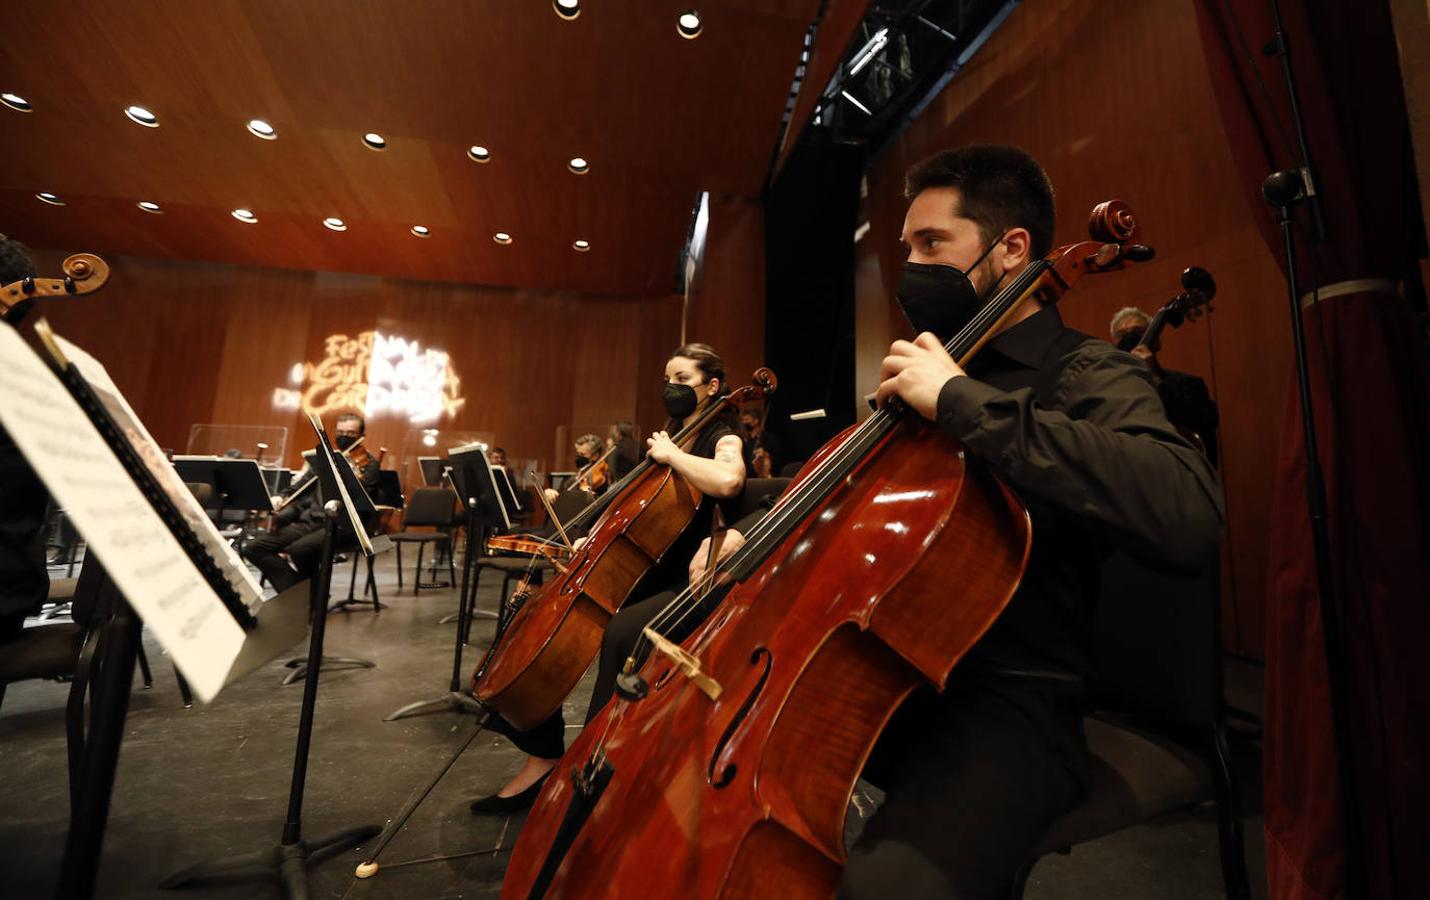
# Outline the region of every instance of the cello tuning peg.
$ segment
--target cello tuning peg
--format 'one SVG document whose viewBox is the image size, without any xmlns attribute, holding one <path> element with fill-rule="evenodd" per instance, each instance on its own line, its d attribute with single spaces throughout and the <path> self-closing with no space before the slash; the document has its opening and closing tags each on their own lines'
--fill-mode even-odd
<svg viewBox="0 0 1430 900">
<path fill-rule="evenodd" d="M 1129 244 L 1123 247 L 1122 256 L 1130 262 L 1144 262 L 1153 259 L 1155 255 L 1155 250 L 1150 246 L 1143 244 Z"/>
</svg>

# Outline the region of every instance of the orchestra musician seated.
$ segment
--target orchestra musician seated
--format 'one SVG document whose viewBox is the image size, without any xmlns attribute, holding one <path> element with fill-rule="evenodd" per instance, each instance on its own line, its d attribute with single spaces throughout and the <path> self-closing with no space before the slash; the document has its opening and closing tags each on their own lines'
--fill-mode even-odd
<svg viewBox="0 0 1430 900">
<path fill-rule="evenodd" d="M 243 556 L 257 567 L 279 593 L 291 586 L 312 577 L 319 565 L 324 537 L 324 519 L 319 494 L 313 483 L 318 475 L 305 465 L 293 483 L 292 488 L 274 517 L 272 531 L 248 541 L 243 550 Z M 334 427 L 334 442 L 338 451 L 351 462 L 364 488 L 369 491 L 376 487 L 379 473 L 378 456 L 361 450 L 359 442 L 366 432 L 363 417 L 354 413 L 344 413 L 338 417 Z"/>
</svg>

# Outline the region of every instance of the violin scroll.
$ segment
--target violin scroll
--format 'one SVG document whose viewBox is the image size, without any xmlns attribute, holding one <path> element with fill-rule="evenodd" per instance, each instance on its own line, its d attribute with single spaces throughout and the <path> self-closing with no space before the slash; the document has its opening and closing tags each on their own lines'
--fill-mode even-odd
<svg viewBox="0 0 1430 900">
<path fill-rule="evenodd" d="M 34 299 L 41 297 L 67 296 L 92 293 L 105 285 L 110 271 L 108 264 L 101 258 L 93 254 L 79 253 L 66 258 L 62 265 L 64 278 L 28 278 L 5 285 L 0 285 L 0 314 L 4 315 L 7 321 L 16 321 L 25 315 Z"/>
<path fill-rule="evenodd" d="M 778 382 L 778 378 L 771 368 L 761 366 L 752 374 L 751 382 L 765 394 L 772 394 L 777 390 Z"/>
</svg>

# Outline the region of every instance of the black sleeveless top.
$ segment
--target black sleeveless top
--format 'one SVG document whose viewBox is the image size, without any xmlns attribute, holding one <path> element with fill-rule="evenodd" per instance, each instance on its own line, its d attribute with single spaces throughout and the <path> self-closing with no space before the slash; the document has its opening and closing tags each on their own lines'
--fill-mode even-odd
<svg viewBox="0 0 1430 900">
<path fill-rule="evenodd" d="M 712 522 L 717 506 L 721 511 L 725 528 L 735 523 L 740 507 L 740 495 L 731 498 L 719 499 L 704 495 L 693 519 L 682 534 L 637 586 L 631 597 L 632 602 L 684 584 L 688 578 L 688 567 L 692 557 L 703 540 L 711 534 Z M 712 460 L 719 441 L 728 435 L 740 436 L 737 420 L 733 411 L 718 416 L 707 426 L 687 453 Z M 667 428 L 668 435 L 676 433 Z"/>
</svg>

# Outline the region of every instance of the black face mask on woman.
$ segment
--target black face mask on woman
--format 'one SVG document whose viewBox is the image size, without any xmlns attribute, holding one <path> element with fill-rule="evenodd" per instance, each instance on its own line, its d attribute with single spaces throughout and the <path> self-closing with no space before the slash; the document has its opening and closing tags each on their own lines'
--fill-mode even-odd
<svg viewBox="0 0 1430 900">
<path fill-rule="evenodd" d="M 942 341 L 946 342 L 971 321 L 983 304 L 986 296 L 1003 280 L 1001 275 L 981 297 L 967 274 L 979 265 L 1002 239 L 1001 237 L 988 246 L 966 271 L 950 265 L 905 262 L 896 290 L 896 297 L 901 309 L 916 333 L 931 332 Z"/>
<path fill-rule="evenodd" d="M 668 414 L 672 419 L 681 420 L 693 413 L 698 406 L 699 400 L 695 389 L 688 385 L 671 382 L 667 382 L 664 387 L 662 399 Z"/>
</svg>

